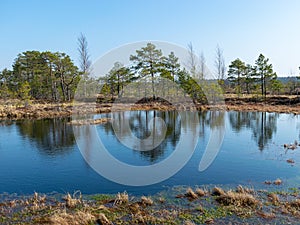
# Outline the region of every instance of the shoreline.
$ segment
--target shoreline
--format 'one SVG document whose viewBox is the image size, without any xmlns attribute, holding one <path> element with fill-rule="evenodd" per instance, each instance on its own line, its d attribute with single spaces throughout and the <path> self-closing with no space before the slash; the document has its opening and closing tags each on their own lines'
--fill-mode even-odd
<svg viewBox="0 0 300 225">
<path fill-rule="evenodd" d="M 20 101 L 12 100 L 4 101 L 0 101 L 0 120 L 34 119 L 51 118 L 65 117 L 69 117 L 76 112 L 79 114 L 90 114 L 109 113 L 111 110 L 116 111 L 141 110 L 159 110 L 166 111 L 170 110 L 197 111 L 218 110 L 235 111 L 273 112 L 278 113 L 289 113 L 297 115 L 300 114 L 300 99 L 298 96 L 290 97 L 269 97 L 264 101 L 251 97 L 245 97 L 237 98 L 236 96 L 232 97 L 227 96 L 224 100 L 225 104 L 212 104 L 208 105 L 198 104 L 182 104 L 172 105 L 159 102 L 140 103 L 136 104 L 120 103 L 115 104 L 109 103 L 43 103 L 36 101 L 34 101 L 27 107 L 20 106 Z"/>
<path fill-rule="evenodd" d="M 82 196 L 80 192 L 51 195 L 36 193 L 29 196 L 21 196 L 15 195 L 0 202 L 0 224 L 9 224 L 13 221 L 17 224 L 80 224 L 84 225 L 93 224 L 182 224 L 190 225 L 199 224 L 258 224 L 291 222 L 288 224 L 293 224 L 299 220 L 300 216 L 300 202 L 299 198 L 300 190 L 296 188 L 283 189 L 274 183 L 274 188 L 264 189 L 255 189 L 251 187 L 239 185 L 233 188 L 225 188 L 221 186 L 208 187 L 204 186 L 188 187 L 184 186 L 178 187 L 174 187 L 169 190 L 152 195 L 146 196 L 133 196 L 127 192 L 112 194 L 100 194 L 86 195 Z"/>
</svg>

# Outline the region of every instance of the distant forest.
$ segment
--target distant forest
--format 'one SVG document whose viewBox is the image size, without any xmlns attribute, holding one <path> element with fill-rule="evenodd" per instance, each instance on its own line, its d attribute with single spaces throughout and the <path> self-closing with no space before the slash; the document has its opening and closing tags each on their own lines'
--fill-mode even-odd
<svg viewBox="0 0 300 225">
<path fill-rule="evenodd" d="M 173 52 L 166 56 L 162 54 L 162 50 L 158 49 L 154 44 L 150 43 L 140 49 L 136 50 L 136 54 L 128 56 L 131 63 L 129 68 L 116 61 L 114 65 L 105 77 L 95 79 L 90 75 L 91 71 L 91 62 L 88 50 L 88 44 L 85 36 L 81 34 L 78 39 L 78 49 L 80 65 L 76 66 L 71 58 L 66 54 L 61 52 L 39 51 L 28 51 L 18 54 L 12 66 L 12 70 L 6 69 L 0 72 L 0 98 L 5 100 L 17 98 L 29 102 L 32 100 L 41 100 L 53 102 L 60 102 L 71 101 L 74 97 L 74 93 L 81 78 L 85 84 L 96 83 L 102 87 L 100 94 L 106 98 L 114 98 L 122 96 L 124 87 L 128 84 L 135 82 L 141 78 L 147 78 L 145 81 L 150 89 L 151 98 L 156 99 L 154 87 L 159 78 L 163 78 L 169 80 L 174 83 L 195 101 L 201 103 L 207 103 L 207 93 L 220 94 L 236 94 L 239 96 L 243 94 L 251 94 L 257 96 L 264 97 L 267 95 L 298 94 L 299 90 L 299 77 L 277 77 L 272 65 L 264 55 L 260 54 L 253 65 L 244 62 L 238 58 L 230 63 L 228 68 L 225 67 L 223 52 L 219 47 L 216 48 L 215 71 L 216 78 L 213 82 L 206 79 L 205 59 L 202 53 L 196 62 L 192 44 L 187 45 L 190 57 L 189 62 L 189 69 L 184 68 L 180 65 L 179 60 Z M 92 97 L 88 88 L 81 93 L 83 97 Z M 206 81 L 204 86 L 198 84 Z M 172 94 L 172 90 L 167 90 Z"/>
</svg>

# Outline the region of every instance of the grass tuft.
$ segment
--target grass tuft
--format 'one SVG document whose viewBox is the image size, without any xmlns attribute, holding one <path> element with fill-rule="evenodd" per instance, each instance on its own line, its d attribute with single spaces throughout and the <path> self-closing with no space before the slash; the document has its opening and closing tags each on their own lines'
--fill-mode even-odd
<svg viewBox="0 0 300 225">
<path fill-rule="evenodd" d="M 91 214 L 87 212 L 79 211 L 78 211 L 74 213 L 68 213 L 65 211 L 60 211 L 51 216 L 49 219 L 50 224 L 57 225 L 87 225 L 91 224 L 95 221 L 95 217 Z"/>
<path fill-rule="evenodd" d="M 244 194 L 253 194 L 254 192 L 254 190 L 246 187 L 241 186 L 243 185 L 238 185 L 236 192 Z"/>
<path fill-rule="evenodd" d="M 198 197 L 198 195 L 191 189 L 193 188 L 188 187 L 190 188 L 187 188 L 185 195 L 187 197 L 191 199 L 197 199 Z"/>
<path fill-rule="evenodd" d="M 141 200 L 142 205 L 149 206 L 151 206 L 153 204 L 153 200 L 149 197 L 143 196 L 142 195 Z"/>
<path fill-rule="evenodd" d="M 199 188 L 197 188 L 195 192 L 196 192 L 196 194 L 200 197 L 202 197 L 206 195 L 206 193 L 203 189 Z"/>
<path fill-rule="evenodd" d="M 240 207 L 253 207 L 257 206 L 259 202 L 253 195 L 246 193 L 239 193 L 229 190 L 229 191 L 221 195 L 216 198 L 216 201 L 225 206 L 232 205 Z"/>
<path fill-rule="evenodd" d="M 220 196 L 225 194 L 225 192 L 222 188 L 218 187 L 214 187 L 212 190 L 212 195 L 215 196 Z"/>
<path fill-rule="evenodd" d="M 104 213 L 100 213 L 97 220 L 95 221 L 100 225 L 113 225 L 113 223 L 107 219 L 107 218 Z"/>
<path fill-rule="evenodd" d="M 282 184 L 282 180 L 278 178 L 272 183 L 276 185 L 281 185 Z"/>
<path fill-rule="evenodd" d="M 190 220 L 186 220 L 183 224 L 184 225 L 195 225 L 195 223 Z"/>
<path fill-rule="evenodd" d="M 129 201 L 129 197 L 127 193 L 128 192 L 124 192 L 122 193 L 118 193 L 116 196 L 114 203 L 114 205 L 118 205 L 127 204 Z"/>
<path fill-rule="evenodd" d="M 63 197 L 63 200 L 65 200 L 66 206 L 68 208 L 75 208 L 77 205 L 82 203 L 81 199 L 81 195 L 80 193 L 80 197 L 78 200 L 75 196 L 76 193 L 74 193 L 73 197 L 68 193 L 67 195 Z"/>
<path fill-rule="evenodd" d="M 267 195 L 269 199 L 272 203 L 273 204 L 275 205 L 279 203 L 280 200 L 279 199 L 278 195 L 274 193 L 270 193 Z"/>
</svg>

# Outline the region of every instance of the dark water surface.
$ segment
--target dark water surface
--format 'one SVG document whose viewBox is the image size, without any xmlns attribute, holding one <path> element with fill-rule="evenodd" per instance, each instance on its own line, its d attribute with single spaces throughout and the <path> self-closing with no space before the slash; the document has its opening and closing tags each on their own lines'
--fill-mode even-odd
<svg viewBox="0 0 300 225">
<path fill-rule="evenodd" d="M 141 187 L 127 186 L 118 184 L 106 179 L 94 171 L 85 161 L 76 144 L 72 126 L 67 124 L 70 119 L 60 119 L 26 120 L 10 122 L 3 120 L 0 124 L 0 192 L 24 194 L 30 194 L 34 191 L 48 193 L 53 191 L 62 193 L 80 190 L 83 194 L 110 193 L 126 191 L 133 194 L 152 194 L 176 185 L 209 185 L 220 184 L 227 185 L 246 184 L 260 187 L 265 180 L 274 180 L 278 178 L 282 179 L 285 185 L 296 187 L 300 186 L 300 147 L 295 150 L 284 150 L 283 143 L 292 143 L 299 140 L 300 117 L 295 115 L 258 112 L 216 112 L 210 111 L 198 113 L 199 121 L 197 125 L 197 133 L 190 134 L 198 138 L 197 147 L 192 157 L 180 171 L 170 178 L 157 184 Z M 166 123 L 167 127 L 166 138 L 158 147 L 151 151 L 135 151 L 121 144 L 115 135 L 110 122 L 106 124 L 96 126 L 99 136 L 111 155 L 123 162 L 138 166 L 153 165 L 169 157 L 177 146 L 181 135 L 181 126 L 188 131 L 193 124 L 182 124 L 181 118 L 176 112 L 142 111 L 133 112 L 115 112 L 113 118 L 129 118 L 130 126 L 136 137 L 143 138 L 148 137 L 151 118 L 155 115 L 161 117 Z M 198 171 L 199 163 L 210 137 L 212 127 L 217 129 L 223 122 L 225 126 L 225 134 L 222 146 L 216 158 L 208 168 L 202 172 Z M 103 114 L 96 117 L 111 117 L 111 114 Z M 287 159 L 294 159 L 294 164 L 287 163 Z"/>
</svg>

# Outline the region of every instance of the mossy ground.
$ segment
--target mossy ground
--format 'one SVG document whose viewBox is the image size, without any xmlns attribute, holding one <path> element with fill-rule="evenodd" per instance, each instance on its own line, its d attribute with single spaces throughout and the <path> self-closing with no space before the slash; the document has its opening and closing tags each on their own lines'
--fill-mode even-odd
<svg viewBox="0 0 300 225">
<path fill-rule="evenodd" d="M 73 195 L 68 194 L 63 196 L 56 195 L 54 196 L 35 193 L 31 196 L 26 197 L 22 196 L 5 196 L 0 204 L 0 224 L 94 224 L 248 224 L 296 224 L 300 217 L 300 197 L 298 188 L 289 188 L 285 190 L 256 190 L 255 189 L 239 186 L 236 189 L 208 188 L 197 187 L 193 188 L 182 187 L 162 192 L 152 196 L 132 196 L 126 192 L 113 195 L 101 194 L 95 195 L 83 196 L 78 192 Z"/>
</svg>

